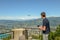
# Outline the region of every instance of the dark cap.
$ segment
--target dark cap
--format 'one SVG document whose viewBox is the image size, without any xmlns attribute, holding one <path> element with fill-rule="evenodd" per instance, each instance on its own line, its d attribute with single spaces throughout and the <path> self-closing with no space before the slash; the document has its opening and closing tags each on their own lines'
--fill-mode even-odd
<svg viewBox="0 0 60 40">
<path fill-rule="evenodd" d="M 46 15 L 46 13 L 45 12 L 41 12 L 41 15 Z"/>
</svg>

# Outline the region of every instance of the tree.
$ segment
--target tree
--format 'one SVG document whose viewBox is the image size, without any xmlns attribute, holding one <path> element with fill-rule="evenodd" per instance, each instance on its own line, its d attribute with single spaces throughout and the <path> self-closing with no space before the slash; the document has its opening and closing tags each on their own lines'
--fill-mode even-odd
<svg viewBox="0 0 60 40">
<path fill-rule="evenodd" d="M 59 36 L 60 38 L 60 25 L 59 25 L 56 30 L 55 35 L 55 36 Z"/>
<path fill-rule="evenodd" d="M 59 25 L 56 30 L 55 35 L 55 40 L 60 40 L 60 25 Z"/>
<path fill-rule="evenodd" d="M 54 38 L 55 34 L 54 32 L 50 32 L 48 38 L 50 40 L 54 40 L 55 36 Z"/>
<path fill-rule="evenodd" d="M 49 40 L 60 40 L 60 25 L 59 25 L 56 30 L 55 32 L 50 32 L 49 37 L 48 35 Z"/>
</svg>

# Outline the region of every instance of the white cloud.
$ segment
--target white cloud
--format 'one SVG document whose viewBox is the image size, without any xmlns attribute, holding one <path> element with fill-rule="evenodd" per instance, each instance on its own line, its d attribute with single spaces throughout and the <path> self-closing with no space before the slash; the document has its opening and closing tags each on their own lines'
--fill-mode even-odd
<svg viewBox="0 0 60 40">
<path fill-rule="evenodd" d="M 24 20 L 35 19 L 40 18 L 36 16 L 23 16 L 25 17 L 21 16 L 23 17 L 18 16 L 12 17 L 14 16 L 0 16 L 0 20 L 17 20 L 21 19 Z"/>
</svg>

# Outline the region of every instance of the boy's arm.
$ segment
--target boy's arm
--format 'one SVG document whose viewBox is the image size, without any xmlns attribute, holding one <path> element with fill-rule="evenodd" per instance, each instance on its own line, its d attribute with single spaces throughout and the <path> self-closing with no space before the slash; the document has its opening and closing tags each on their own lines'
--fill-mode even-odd
<svg viewBox="0 0 60 40">
<path fill-rule="evenodd" d="M 40 30 L 44 30 L 45 31 L 46 30 L 46 26 L 40 26 L 39 28 Z"/>
</svg>

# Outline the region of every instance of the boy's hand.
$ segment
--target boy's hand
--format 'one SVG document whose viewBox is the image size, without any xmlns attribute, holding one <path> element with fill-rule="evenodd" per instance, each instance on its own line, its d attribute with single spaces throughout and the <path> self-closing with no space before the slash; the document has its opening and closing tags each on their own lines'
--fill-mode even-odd
<svg viewBox="0 0 60 40">
<path fill-rule="evenodd" d="M 42 30 L 42 26 L 40 26 L 39 29 Z"/>
</svg>

